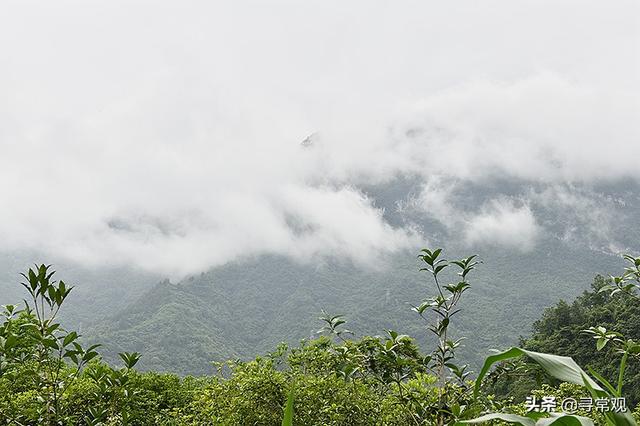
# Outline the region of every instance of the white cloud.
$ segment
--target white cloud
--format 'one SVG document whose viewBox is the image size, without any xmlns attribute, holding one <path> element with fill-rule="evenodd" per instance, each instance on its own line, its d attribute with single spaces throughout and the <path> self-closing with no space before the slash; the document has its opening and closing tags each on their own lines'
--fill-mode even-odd
<svg viewBox="0 0 640 426">
<path fill-rule="evenodd" d="M 33 249 L 83 262 L 126 263 L 177 275 L 205 269 L 243 256 L 267 252 L 302 258 L 335 255 L 360 262 L 415 244 L 414 230 L 392 228 L 357 186 L 388 181 L 403 173 L 422 176 L 427 184 L 437 175 L 443 182 L 484 181 L 496 176 L 552 183 L 640 177 L 635 160 L 640 154 L 638 108 L 638 28 L 634 21 L 635 2 L 620 2 L 606 8 L 573 0 L 439 4 L 409 1 L 401 4 L 274 1 L 270 2 L 96 2 L 66 0 L 54 3 L 7 0 L 0 7 L 0 190 L 0 235 L 4 250 Z M 469 222 L 468 241 L 479 239 L 512 244 L 535 237 L 536 222 L 528 208 L 501 201 L 462 219 Z M 447 192 L 422 194 L 428 210 L 447 207 Z M 318 142 L 306 149 L 299 146 L 303 138 L 318 130 Z M 507 230 L 496 230 L 497 220 L 510 224 Z"/>
<path fill-rule="evenodd" d="M 616 221 L 625 223 L 624 217 L 619 210 L 624 206 L 624 200 L 615 198 L 605 193 L 597 192 L 591 189 L 578 187 L 571 185 L 550 185 L 538 191 L 533 191 L 528 195 L 529 199 L 548 212 L 554 212 L 554 217 L 549 217 L 548 228 L 559 230 L 557 237 L 572 244 L 586 244 L 593 249 L 606 251 L 617 254 L 626 250 L 616 232 Z"/>
<path fill-rule="evenodd" d="M 441 223 L 446 229 L 450 237 L 461 241 L 467 245 L 497 245 L 516 249 L 525 253 L 533 249 L 542 231 L 542 226 L 538 223 L 528 197 L 522 196 L 517 198 L 504 196 L 498 196 L 494 193 L 488 192 L 481 194 L 464 194 L 465 181 L 455 181 L 441 177 L 431 177 L 427 182 L 418 196 L 410 202 L 409 207 L 418 210 Z M 465 198 L 471 196 L 476 198 L 472 201 Z"/>
<path fill-rule="evenodd" d="M 524 79 L 508 83 L 476 81 L 423 100 L 414 113 L 414 119 L 404 126 L 412 130 L 411 136 L 424 158 L 423 170 L 430 174 L 435 173 L 475 180 L 499 177 L 548 182 L 582 181 L 589 182 L 630 177 L 640 180 L 640 172 L 636 160 L 640 155 L 640 112 L 637 86 L 625 89 L 597 88 L 576 84 L 549 72 L 543 72 Z"/>
<path fill-rule="evenodd" d="M 532 249 L 539 234 L 540 230 L 531 210 L 527 205 L 517 206 L 513 200 L 494 200 L 483 207 L 480 213 L 469 218 L 465 225 L 465 236 L 467 244 L 497 244 L 503 246 L 516 248 L 524 253 Z"/>
</svg>

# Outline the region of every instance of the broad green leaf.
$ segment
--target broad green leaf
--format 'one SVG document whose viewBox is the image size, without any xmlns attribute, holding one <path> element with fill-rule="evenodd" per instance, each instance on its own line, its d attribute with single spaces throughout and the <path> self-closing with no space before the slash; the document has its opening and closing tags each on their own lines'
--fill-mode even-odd
<svg viewBox="0 0 640 426">
<path fill-rule="evenodd" d="M 493 413 L 475 419 L 459 422 L 459 424 L 480 423 L 487 422 L 493 420 L 501 420 L 510 423 L 514 423 L 526 426 L 594 426 L 593 422 L 590 418 L 566 414 L 552 414 L 551 417 L 543 418 L 539 419 L 537 422 L 531 418 L 513 414 L 501 413 Z"/>
<path fill-rule="evenodd" d="M 607 424 L 611 425 L 620 426 L 635 426 L 637 425 L 631 413 L 628 410 L 622 413 L 608 412 L 603 413 L 607 419 Z M 605 392 L 599 391 L 592 387 L 585 377 L 584 386 L 588 389 L 593 398 L 611 396 Z"/>
<path fill-rule="evenodd" d="M 530 358 L 543 368 L 549 374 L 559 380 L 584 386 L 586 381 L 594 390 L 602 392 L 605 391 L 578 366 L 572 358 L 530 351 L 520 348 L 514 347 L 506 351 L 487 357 L 475 383 L 474 391 L 474 395 L 477 396 L 479 392 L 482 380 L 494 364 L 501 361 L 522 356 L 526 356 Z"/>
<path fill-rule="evenodd" d="M 506 422 L 519 424 L 525 426 L 536 426 L 536 422 L 530 418 L 518 415 L 505 413 L 492 413 L 479 417 L 475 419 L 458 422 L 457 424 L 471 424 L 482 423 L 487 422 L 493 420 L 501 420 Z"/>
<path fill-rule="evenodd" d="M 573 415 L 565 414 L 552 414 L 552 417 L 546 418 L 541 419 L 537 421 L 536 426 L 594 426 L 594 422 L 590 419 L 585 417 Z"/>
<path fill-rule="evenodd" d="M 42 339 L 42 344 L 46 347 L 56 350 L 60 349 L 59 348 L 59 345 L 56 339 L 50 338 L 44 338 L 46 339 Z"/>
<path fill-rule="evenodd" d="M 618 413 L 610 412 L 605 413 L 606 417 L 612 419 L 616 426 L 638 426 L 633 416 L 628 410 L 622 413 Z"/>
</svg>

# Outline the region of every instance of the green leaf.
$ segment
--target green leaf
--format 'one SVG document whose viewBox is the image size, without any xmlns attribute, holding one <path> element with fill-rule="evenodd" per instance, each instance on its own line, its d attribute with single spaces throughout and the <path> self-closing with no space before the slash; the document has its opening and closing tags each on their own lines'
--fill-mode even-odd
<svg viewBox="0 0 640 426">
<path fill-rule="evenodd" d="M 82 359 L 84 362 L 88 362 L 97 356 L 98 356 L 98 353 L 94 351 L 90 351 L 92 352 L 86 352 L 82 358 Z"/>
<path fill-rule="evenodd" d="M 56 339 L 48 338 L 44 338 L 46 339 L 42 339 L 42 344 L 46 347 L 48 347 L 52 349 L 57 350 L 60 348 Z"/>
<path fill-rule="evenodd" d="M 61 325 L 57 323 L 53 323 L 55 324 L 52 324 L 48 327 L 46 327 L 46 333 L 50 335 L 52 335 L 60 326 Z"/>
<path fill-rule="evenodd" d="M 95 344 L 91 346 L 86 350 L 87 352 L 92 351 L 101 346 L 103 345 L 100 344 Z"/>
<path fill-rule="evenodd" d="M 8 350 L 15 346 L 18 342 L 18 337 L 12 334 L 9 334 L 6 339 L 5 344 L 5 349 Z"/>
<path fill-rule="evenodd" d="M 588 418 L 574 415 L 562 414 L 552 414 L 552 417 L 540 419 L 536 424 L 536 426 L 552 426 L 550 425 L 559 426 L 594 426 L 594 422 Z"/>
<path fill-rule="evenodd" d="M 136 365 L 140 358 L 141 357 L 139 353 L 135 352 L 131 353 L 127 352 L 123 352 L 118 354 L 123 361 L 127 369 L 131 369 Z"/>
<path fill-rule="evenodd" d="M 430 306 L 430 302 L 423 302 L 423 303 L 416 307 L 413 307 L 413 310 L 418 313 L 421 314 Z"/>
<path fill-rule="evenodd" d="M 455 424 L 471 424 L 487 422 L 493 420 L 502 420 L 511 423 L 516 423 L 525 426 L 536 426 L 536 422 L 530 418 L 513 414 L 501 413 L 492 413 L 470 420 L 462 421 Z"/>
<path fill-rule="evenodd" d="M 597 391 L 605 391 L 578 366 L 572 358 L 568 357 L 535 352 L 515 347 L 510 348 L 512 349 L 487 357 L 483 366 L 476 380 L 474 391 L 474 395 L 477 396 L 479 392 L 482 380 L 494 364 L 501 361 L 522 356 L 526 356 L 530 358 L 543 368 L 549 374 L 559 380 L 584 386 L 586 381 Z"/>
<path fill-rule="evenodd" d="M 530 418 L 513 414 L 501 413 L 493 413 L 474 419 L 460 422 L 457 424 L 481 423 L 493 420 L 501 420 L 510 423 L 514 423 L 526 426 L 595 426 L 592 420 L 588 418 L 574 415 L 564 414 L 551 414 L 551 417 L 541 418 L 537 422 Z"/>
<path fill-rule="evenodd" d="M 434 268 L 434 274 L 436 275 L 442 270 L 448 266 L 448 264 L 442 264 Z"/>
<path fill-rule="evenodd" d="M 612 393 L 612 395 L 617 396 L 619 396 L 616 391 L 613 385 L 597 372 L 590 367 L 588 367 L 589 373 L 591 373 L 602 385 L 606 387 L 608 391 Z"/>
<path fill-rule="evenodd" d="M 48 301 L 46 301 L 50 304 L 56 303 L 55 302 L 57 298 L 57 293 L 56 289 L 52 286 L 51 286 L 47 288 Z"/>
<path fill-rule="evenodd" d="M 28 272 L 28 278 L 30 285 L 33 291 L 37 287 L 38 279 L 33 270 L 30 268 Z"/>
<path fill-rule="evenodd" d="M 612 419 L 616 426 L 638 426 L 632 414 L 628 410 L 622 413 L 608 412 L 604 413 L 606 417 Z"/>
<path fill-rule="evenodd" d="M 64 338 L 63 343 L 63 347 L 65 347 L 75 340 L 76 340 L 78 336 L 76 332 L 74 331 L 70 332 L 72 333 L 67 334 Z"/>
<path fill-rule="evenodd" d="M 288 394 L 288 396 L 286 406 L 284 411 L 284 415 L 282 423 L 282 426 L 293 426 L 293 404 L 294 400 L 293 389 L 291 389 Z"/>
</svg>

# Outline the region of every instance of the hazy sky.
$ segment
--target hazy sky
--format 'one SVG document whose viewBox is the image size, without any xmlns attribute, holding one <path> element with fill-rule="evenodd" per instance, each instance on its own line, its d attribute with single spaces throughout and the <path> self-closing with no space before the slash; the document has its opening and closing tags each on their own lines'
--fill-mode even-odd
<svg viewBox="0 0 640 426">
<path fill-rule="evenodd" d="M 425 189 L 413 202 L 427 214 L 451 213 L 447 200 L 456 183 L 502 177 L 541 182 L 550 189 L 538 195 L 548 202 L 571 202 L 556 186 L 568 182 L 598 182 L 625 178 L 640 179 L 640 9 L 638 1 L 350 1 L 52 1 L 2 0 L 0 6 L 0 251 L 35 250 L 91 264 L 130 264 L 176 276 L 199 271 L 248 254 L 279 253 L 301 259 L 332 254 L 363 262 L 425 241 L 418 229 L 391 227 L 357 186 L 388 181 L 403 173 L 422 177 Z M 540 226 L 526 200 L 500 197 L 457 219 L 465 228 L 466 241 L 517 244 L 524 250 L 533 245 Z M 312 147 L 304 148 L 299 142 L 315 131 Z"/>
</svg>

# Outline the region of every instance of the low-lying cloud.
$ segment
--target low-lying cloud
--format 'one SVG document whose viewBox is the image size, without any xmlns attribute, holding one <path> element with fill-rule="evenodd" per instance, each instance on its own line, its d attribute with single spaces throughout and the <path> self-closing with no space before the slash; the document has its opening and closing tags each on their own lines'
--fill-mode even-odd
<svg viewBox="0 0 640 426">
<path fill-rule="evenodd" d="M 524 252 L 530 251 L 533 247 L 540 231 L 539 227 L 531 210 L 527 205 L 517 207 L 512 200 L 493 200 L 492 202 L 484 206 L 479 213 L 471 217 L 465 225 L 465 239 L 470 244 L 494 244 L 514 248 Z"/>
</svg>

